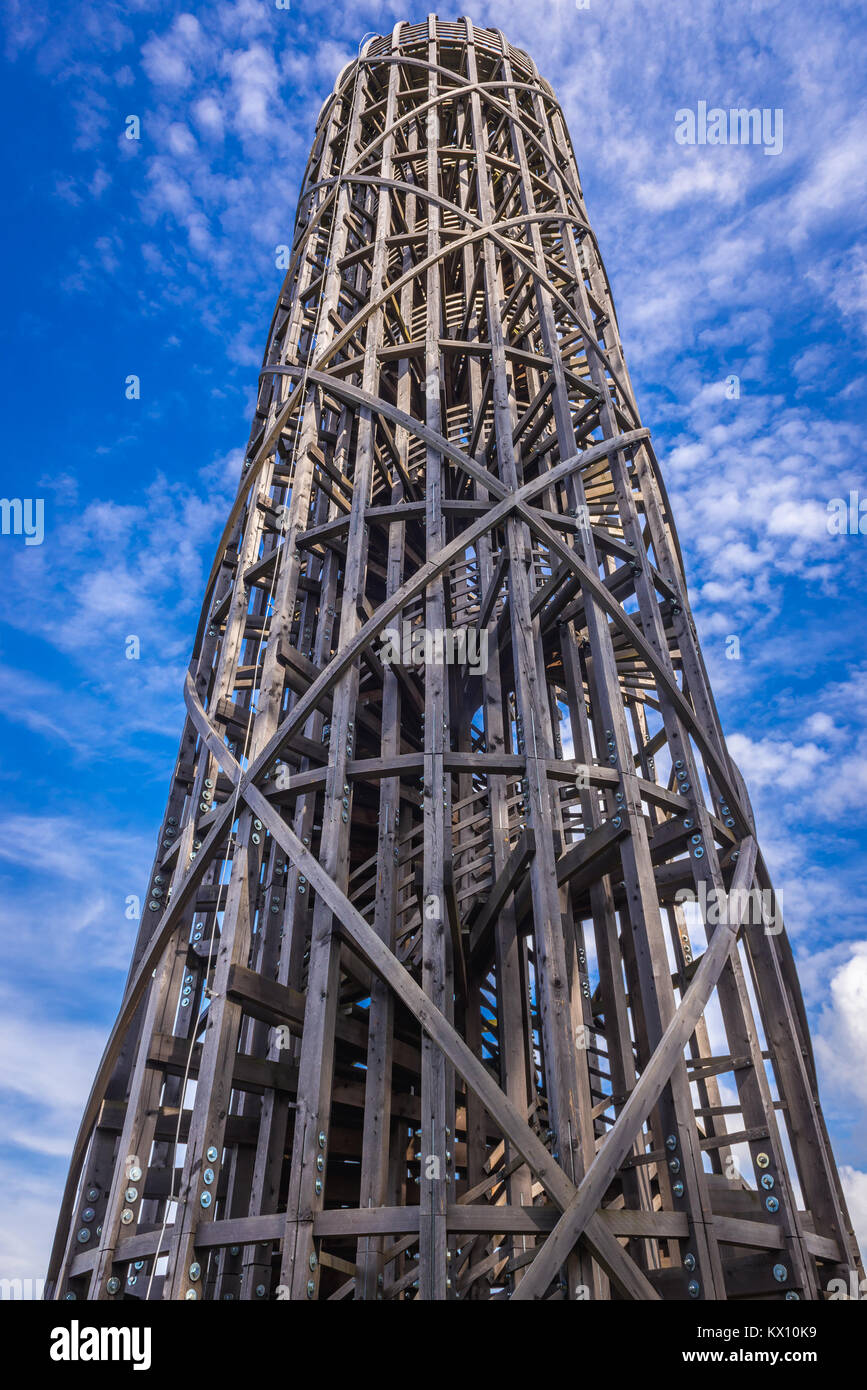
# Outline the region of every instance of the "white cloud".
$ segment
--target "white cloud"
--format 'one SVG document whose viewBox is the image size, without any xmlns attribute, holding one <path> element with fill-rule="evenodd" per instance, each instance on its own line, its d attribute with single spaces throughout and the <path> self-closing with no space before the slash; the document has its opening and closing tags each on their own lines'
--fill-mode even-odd
<svg viewBox="0 0 867 1390">
<path fill-rule="evenodd" d="M 700 161 L 694 156 L 687 165 L 674 170 L 662 181 L 639 182 L 635 194 L 640 205 L 656 212 L 669 212 L 685 202 L 693 202 L 695 198 L 705 196 L 720 202 L 735 202 L 742 196 L 742 185 L 732 169 L 721 170 L 715 159 Z"/>
<path fill-rule="evenodd" d="M 194 55 L 202 50 L 202 30 L 197 19 L 192 14 L 182 14 L 176 18 L 169 32 L 163 37 L 153 35 L 142 47 L 141 54 L 142 64 L 148 77 L 157 85 L 181 88 L 188 87 L 193 77 L 191 62 Z"/>
<path fill-rule="evenodd" d="M 848 959 L 836 969 L 830 980 L 829 1001 L 823 1009 L 815 1041 L 816 1057 L 823 1065 L 829 1087 L 832 1091 L 856 1097 L 862 1104 L 867 1104 L 867 1071 L 863 1065 L 867 1053 L 867 941 L 861 940 L 853 945 Z"/>
<path fill-rule="evenodd" d="M 224 127 L 223 114 L 219 103 L 213 95 L 205 95 L 194 104 L 193 111 L 194 119 L 202 132 L 215 139 L 222 139 Z"/>
<path fill-rule="evenodd" d="M 277 71 L 273 58 L 262 46 L 257 44 L 245 50 L 232 53 L 225 61 L 230 76 L 235 104 L 233 123 L 237 132 L 243 136 L 259 136 L 268 130 L 270 116 L 270 99 L 277 86 Z"/>
<path fill-rule="evenodd" d="M 859 1247 L 862 1251 L 867 1249 L 867 1172 L 861 1171 L 848 1164 L 842 1164 L 839 1171 L 849 1214 Z"/>
<path fill-rule="evenodd" d="M 68 1158 L 104 1042 L 104 1028 L 74 1023 L 59 1023 L 52 1016 L 41 1017 L 36 1007 L 26 1014 L 6 996 L 0 1023 L 0 1117 L 6 1152 L 0 1165 L 0 1178 L 4 1199 L 3 1221 L 0 1225 L 0 1277 L 26 1280 L 43 1278 L 57 1215 Z"/>
<path fill-rule="evenodd" d="M 170 150 L 174 155 L 183 156 L 194 154 L 197 148 L 195 140 L 188 127 L 180 122 L 175 122 L 170 125 L 167 135 Z"/>
</svg>

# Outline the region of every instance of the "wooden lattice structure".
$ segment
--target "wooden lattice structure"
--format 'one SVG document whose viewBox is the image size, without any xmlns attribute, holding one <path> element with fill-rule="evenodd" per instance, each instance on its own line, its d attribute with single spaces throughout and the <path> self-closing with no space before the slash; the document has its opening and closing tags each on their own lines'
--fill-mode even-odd
<svg viewBox="0 0 867 1390">
<path fill-rule="evenodd" d="M 185 689 L 187 716 L 126 992 L 82 1120 L 49 1271 L 51 1297 L 96 1299 L 821 1298 L 829 1278 L 860 1266 L 821 1112 L 801 992 L 760 852 L 744 783 L 726 748 L 688 606 L 679 547 L 661 473 L 633 397 L 611 298 L 561 109 L 530 58 L 495 31 L 432 19 L 368 41 L 323 107 L 301 193 L 291 261 L 273 318 L 243 477 L 213 564 Z M 385 651 L 392 630 L 429 649 Z M 684 897 L 717 904 L 704 925 Z"/>
</svg>

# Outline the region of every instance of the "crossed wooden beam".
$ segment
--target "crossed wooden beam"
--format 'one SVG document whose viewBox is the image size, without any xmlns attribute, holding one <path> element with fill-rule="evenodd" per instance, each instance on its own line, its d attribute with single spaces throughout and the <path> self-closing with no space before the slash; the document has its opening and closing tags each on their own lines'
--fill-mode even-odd
<svg viewBox="0 0 867 1390">
<path fill-rule="evenodd" d="M 655 1300 L 660 1296 L 597 1214 L 603 1195 L 634 1144 L 644 1120 L 658 1100 L 702 1014 L 738 936 L 756 864 L 756 843 L 751 836 L 742 841 L 728 904 L 684 996 L 597 1157 L 577 1188 L 469 1047 L 259 789 L 242 773 L 239 765 L 213 729 L 188 677 L 187 707 L 200 733 L 224 768 L 250 808 L 334 914 L 342 934 L 365 963 L 385 982 L 477 1095 L 488 1113 L 538 1178 L 563 1215 L 538 1252 L 512 1297 L 523 1300 L 542 1298 L 579 1239 L 626 1297 Z"/>
<path fill-rule="evenodd" d="M 355 950 L 403 1002 L 465 1080 L 565 1215 L 558 1225 L 522 1281 L 520 1298 L 539 1297 L 579 1237 L 627 1298 L 660 1297 L 596 1214 L 602 1194 L 631 1147 L 646 1115 L 657 1100 L 717 981 L 741 922 L 713 934 L 718 949 L 703 964 L 597 1159 L 577 1189 L 479 1060 L 285 822 L 256 785 L 256 780 L 347 669 L 401 608 L 422 592 L 466 546 L 515 511 L 561 558 L 614 621 L 624 628 L 701 744 L 714 775 L 736 809 L 738 797 L 692 710 L 640 631 L 575 552 L 551 530 L 530 504 L 535 496 L 579 467 L 645 440 L 649 430 L 628 431 L 571 457 L 514 491 L 442 435 L 360 388 L 311 370 L 310 379 L 354 405 L 381 412 L 443 452 L 498 500 L 486 513 L 472 522 L 385 601 L 293 706 L 257 759 L 243 772 L 206 714 L 189 673 L 185 685 L 185 705 L 201 737 L 250 809 L 329 906 Z M 63 1207 L 71 1212 L 76 1176 L 126 1029 L 182 912 L 193 896 L 230 825 L 234 796 L 222 805 L 195 860 L 177 888 L 130 982 L 96 1076 L 76 1142 Z M 753 840 L 742 843 L 735 880 L 739 888 L 750 884 L 757 857 Z M 296 367 L 267 368 L 298 376 Z"/>
<path fill-rule="evenodd" d="M 574 471 L 612 453 L 647 441 L 650 432 L 642 427 L 602 441 L 513 491 L 441 434 L 382 399 L 324 373 L 310 370 L 307 379 L 356 407 L 373 411 L 408 429 L 448 457 L 491 494 L 495 505 L 466 527 L 385 600 L 294 705 L 254 762 L 244 772 L 208 718 L 189 672 L 185 684 L 185 703 L 199 734 L 240 795 L 333 912 L 342 932 L 369 966 L 389 985 L 459 1072 L 563 1212 L 563 1217 L 535 1260 L 520 1285 L 522 1299 L 541 1295 L 579 1237 L 615 1284 L 629 1298 L 655 1299 L 656 1291 L 596 1214 L 603 1193 L 629 1150 L 644 1119 L 661 1092 L 719 977 L 741 922 L 717 928 L 707 956 L 621 1116 L 577 1189 L 478 1059 L 254 784 L 351 664 L 407 603 L 422 593 L 465 547 L 516 513 L 576 576 L 585 590 L 626 633 L 701 746 L 713 774 L 743 826 L 749 826 L 728 769 L 718 757 L 694 712 L 642 633 L 568 543 L 558 536 L 531 505 L 534 497 Z M 230 796 L 219 808 L 202 848 L 177 887 L 134 972 L 99 1067 L 76 1140 L 62 1210 L 68 1219 L 86 1146 L 125 1033 L 182 912 L 190 902 L 231 823 L 235 798 Z M 749 887 L 756 863 L 756 844 L 749 836 L 742 842 L 735 882 L 738 887 Z M 301 369 L 283 366 L 264 370 L 299 377 Z M 291 413 L 294 391 L 283 409 Z M 270 444 L 264 439 L 259 452 L 262 457 Z"/>
</svg>

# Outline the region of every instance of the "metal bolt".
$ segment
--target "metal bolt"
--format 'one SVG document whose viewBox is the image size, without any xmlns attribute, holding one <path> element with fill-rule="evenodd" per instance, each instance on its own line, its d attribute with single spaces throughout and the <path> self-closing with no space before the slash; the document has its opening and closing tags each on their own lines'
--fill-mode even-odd
<svg viewBox="0 0 867 1390">
<path fill-rule="evenodd" d="M 200 1203 L 203 1208 L 208 1208 L 211 1204 L 212 1200 L 212 1196 L 211 1192 L 206 1190 L 207 1191 L 202 1192 L 200 1199 Z"/>
<path fill-rule="evenodd" d="M 773 1267 L 773 1274 L 776 1281 L 781 1283 L 786 1281 L 788 1277 L 788 1272 L 786 1267 L 781 1264 L 775 1264 Z"/>
<path fill-rule="evenodd" d="M 204 1182 L 209 1185 L 213 1183 L 214 1179 L 214 1173 L 213 1169 L 209 1167 L 204 1170 L 203 1177 Z"/>
<path fill-rule="evenodd" d="M 307 1297 L 311 1300 L 314 1296 L 316 1287 L 315 1280 L 311 1279 L 307 1282 L 306 1290 L 307 1288 Z"/>
<path fill-rule="evenodd" d="M 266 1292 L 266 1286 L 263 1284 L 258 1284 L 255 1291 L 257 1297 L 261 1298 L 265 1296 Z"/>
<path fill-rule="evenodd" d="M 129 1208 L 124 1208 L 121 1214 L 121 1220 L 122 1224 L 131 1224 L 134 1219 L 134 1212 Z"/>
<path fill-rule="evenodd" d="M 700 1285 L 698 1281 L 692 1278 L 687 1285 L 687 1290 L 690 1297 L 697 1298 L 700 1293 Z"/>
<path fill-rule="evenodd" d="M 186 1291 L 185 1298 L 186 1301 L 192 1301 L 197 1300 L 198 1296 L 196 1289 L 190 1288 Z"/>
<path fill-rule="evenodd" d="M 212 1145 L 207 1148 L 206 1157 L 209 1163 L 213 1163 L 217 1161 L 218 1157 L 218 1149 Z"/>
<path fill-rule="evenodd" d="M 201 1265 L 197 1262 L 193 1262 L 189 1268 L 189 1278 L 195 1282 L 200 1278 L 201 1272 Z"/>
<path fill-rule="evenodd" d="M 767 1210 L 772 1213 L 776 1213 L 779 1208 L 779 1200 L 774 1196 L 770 1196 L 766 1198 L 765 1203 Z"/>
<path fill-rule="evenodd" d="M 111 1276 L 106 1283 L 107 1292 L 112 1295 L 117 1293 L 120 1289 L 121 1283 L 120 1279 L 116 1276 Z"/>
<path fill-rule="evenodd" d="M 756 1163 L 758 1167 L 763 1169 L 768 1167 L 770 1164 L 770 1159 L 768 1154 L 764 1152 L 759 1152 L 756 1156 Z"/>
<path fill-rule="evenodd" d="M 675 1134 L 669 1134 L 666 1138 L 665 1143 L 666 1147 L 669 1151 L 673 1151 L 677 1146 L 677 1138 Z"/>
<path fill-rule="evenodd" d="M 694 1253 L 688 1252 L 684 1257 L 683 1264 L 686 1269 L 691 1272 L 696 1268 L 696 1259 Z"/>
<path fill-rule="evenodd" d="M 136 1201 L 138 1196 L 138 1191 L 136 1187 L 130 1185 L 125 1192 L 125 1201 L 128 1203 L 132 1203 Z"/>
</svg>

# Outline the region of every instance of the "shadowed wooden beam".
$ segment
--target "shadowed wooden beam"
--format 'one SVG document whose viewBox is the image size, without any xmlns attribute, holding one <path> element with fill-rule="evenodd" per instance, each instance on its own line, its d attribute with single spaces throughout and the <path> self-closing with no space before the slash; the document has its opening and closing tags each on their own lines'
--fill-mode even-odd
<svg viewBox="0 0 867 1390">
<path fill-rule="evenodd" d="M 487 899 L 470 927 L 469 956 L 471 961 L 488 951 L 491 945 L 493 929 L 497 919 L 505 904 L 523 878 L 536 847 L 535 835 L 532 829 L 527 829 L 522 832 L 509 857 L 506 866 L 493 885 Z"/>
</svg>

